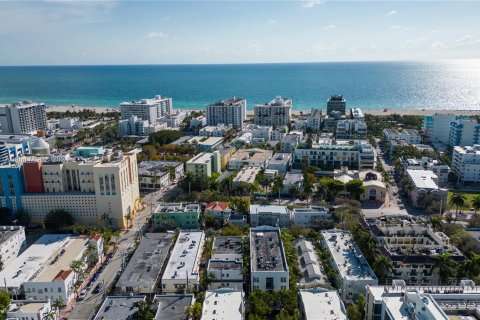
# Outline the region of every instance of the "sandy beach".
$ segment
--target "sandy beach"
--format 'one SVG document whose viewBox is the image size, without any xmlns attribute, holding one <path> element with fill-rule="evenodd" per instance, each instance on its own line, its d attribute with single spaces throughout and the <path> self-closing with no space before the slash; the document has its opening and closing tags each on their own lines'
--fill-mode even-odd
<svg viewBox="0 0 480 320">
<path fill-rule="evenodd" d="M 384 110 L 363 110 L 364 114 L 368 114 L 380 116 L 383 115 L 399 114 L 402 115 L 413 115 L 420 116 L 438 114 L 443 114 L 466 115 L 471 116 L 480 114 L 480 110 L 444 110 L 422 109 L 401 109 L 399 110 L 389 109 Z M 105 107 L 83 106 L 50 106 L 47 108 L 47 112 L 53 111 L 64 112 L 68 111 L 77 112 L 86 109 L 88 109 L 99 113 L 120 111 L 117 107 Z M 308 110 L 294 110 L 291 112 L 295 115 L 298 115 L 302 113 L 308 113 Z M 253 116 L 253 111 L 250 110 L 246 112 L 248 116 Z M 177 110 L 191 111 L 193 110 L 181 109 L 174 109 Z"/>
</svg>

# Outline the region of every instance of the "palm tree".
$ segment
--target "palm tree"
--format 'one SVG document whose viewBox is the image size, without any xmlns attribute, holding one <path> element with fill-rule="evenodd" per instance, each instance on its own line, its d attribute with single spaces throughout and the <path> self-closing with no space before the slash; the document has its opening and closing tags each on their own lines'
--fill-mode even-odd
<svg viewBox="0 0 480 320">
<path fill-rule="evenodd" d="M 233 175 L 231 175 L 227 177 L 220 182 L 220 186 L 221 190 L 227 194 L 229 196 L 233 189 Z"/>
<path fill-rule="evenodd" d="M 458 192 L 454 192 L 451 197 L 448 203 L 456 207 L 456 212 L 455 221 L 456 221 L 458 216 L 459 210 L 461 207 L 462 209 L 465 203 L 466 199 L 466 198 L 465 194 Z"/>
<path fill-rule="evenodd" d="M 105 227 L 107 226 L 111 226 L 112 222 L 112 220 L 108 214 L 109 213 L 104 212 L 101 216 L 101 221 L 103 221 Z"/>
<path fill-rule="evenodd" d="M 80 260 L 73 260 L 70 265 L 70 269 L 74 272 L 76 276 L 76 280 L 75 283 L 80 279 L 83 274 L 84 270 L 84 261 Z"/>
<path fill-rule="evenodd" d="M 60 318 L 60 310 L 64 305 L 63 301 L 59 299 L 57 299 L 53 301 L 52 306 L 55 310 L 58 318 Z"/>
<path fill-rule="evenodd" d="M 312 196 L 313 190 L 313 184 L 309 183 L 307 183 L 304 185 L 304 189 L 303 192 L 307 201 L 307 206 L 309 205 L 309 201 L 311 194 Z"/>
<path fill-rule="evenodd" d="M 273 191 L 278 192 L 278 196 L 279 206 L 280 204 L 280 200 L 281 192 L 283 188 L 283 178 L 281 175 L 277 174 L 276 174 L 274 178 L 273 185 Z"/>
<path fill-rule="evenodd" d="M 474 212 L 476 216 L 478 210 L 480 210 L 480 196 L 477 196 L 473 198 L 472 203 L 472 207 L 474 208 Z"/>
<path fill-rule="evenodd" d="M 293 199 L 297 199 L 300 193 L 300 189 L 297 185 L 293 185 L 289 188 L 289 192 L 290 194 Z"/>
<path fill-rule="evenodd" d="M 429 221 L 432 226 L 434 230 L 441 230 L 443 226 L 442 225 L 442 220 L 441 216 L 437 215 L 432 215 L 431 217 L 430 215 Z"/>
<path fill-rule="evenodd" d="M 452 258 L 450 253 L 446 252 L 439 254 L 436 258 L 436 263 L 435 268 L 438 268 L 440 281 L 443 283 L 449 282 L 450 279 L 455 275 L 455 271 L 456 263 Z"/>
<path fill-rule="evenodd" d="M 391 271 L 392 271 L 393 267 L 391 263 L 385 256 L 381 255 L 377 255 L 376 254 L 374 264 L 373 262 L 372 267 L 375 273 L 380 280 L 383 279 L 386 284 L 386 279 Z"/>
<path fill-rule="evenodd" d="M 57 319 L 57 315 L 54 309 L 51 310 L 47 312 L 44 312 L 42 316 L 42 320 L 55 320 Z"/>
</svg>

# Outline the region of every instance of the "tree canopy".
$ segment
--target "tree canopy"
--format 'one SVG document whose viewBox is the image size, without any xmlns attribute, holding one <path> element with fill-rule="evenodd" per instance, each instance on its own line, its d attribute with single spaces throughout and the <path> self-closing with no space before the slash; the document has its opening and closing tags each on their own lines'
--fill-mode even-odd
<svg viewBox="0 0 480 320">
<path fill-rule="evenodd" d="M 61 209 L 57 209 L 49 212 L 46 216 L 45 221 L 44 219 L 45 226 L 47 229 L 54 230 L 58 230 L 64 227 L 71 226 L 74 224 L 74 220 L 72 215 L 68 212 L 65 210 Z"/>
</svg>

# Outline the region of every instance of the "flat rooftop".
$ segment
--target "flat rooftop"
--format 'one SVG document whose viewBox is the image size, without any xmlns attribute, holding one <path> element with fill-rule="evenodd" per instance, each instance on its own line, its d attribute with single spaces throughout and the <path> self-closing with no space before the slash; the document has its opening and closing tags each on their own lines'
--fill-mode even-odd
<svg viewBox="0 0 480 320">
<path fill-rule="evenodd" d="M 24 232 L 24 228 L 20 226 L 0 226 L 0 244 L 2 244 L 7 241 L 14 235 L 20 232 Z"/>
<path fill-rule="evenodd" d="M 187 310 L 190 305 L 194 302 L 194 295 L 156 295 L 154 300 L 158 302 L 158 308 L 154 320 L 185 320 L 189 319 L 189 316 Z"/>
<path fill-rule="evenodd" d="M 234 154 L 231 157 L 229 161 L 243 161 L 260 162 L 265 161 L 271 158 L 273 153 L 273 152 L 269 150 L 264 150 L 256 148 L 252 148 L 254 149 L 243 149 L 239 150 Z"/>
<path fill-rule="evenodd" d="M 215 145 L 220 143 L 225 139 L 222 137 L 211 137 L 199 136 L 196 136 L 192 137 L 183 143 L 192 144 L 196 143 L 195 142 L 199 145 L 207 145 L 205 146 Z"/>
<path fill-rule="evenodd" d="M 434 179 L 438 179 L 438 177 L 433 171 L 427 170 L 419 170 L 407 169 L 407 173 L 413 181 L 413 184 L 414 182 L 416 188 L 429 189 L 437 189 L 439 188 L 437 184 L 434 180 Z"/>
<path fill-rule="evenodd" d="M 286 206 L 272 205 L 250 205 L 250 214 L 256 214 L 269 213 L 280 214 L 284 214 L 288 215 L 289 214 L 288 209 Z"/>
<path fill-rule="evenodd" d="M 187 279 L 187 272 L 190 279 L 199 277 L 198 261 L 201 257 L 203 239 L 204 235 L 203 231 L 180 231 L 179 235 L 170 257 L 163 275 L 162 279 Z"/>
<path fill-rule="evenodd" d="M 212 258 L 217 254 L 226 255 L 224 254 L 240 255 L 241 257 L 242 251 L 242 243 L 243 237 L 239 236 L 218 236 L 214 238 L 213 247 Z"/>
<path fill-rule="evenodd" d="M 283 153 L 279 152 L 279 153 L 274 154 L 272 158 L 270 159 L 269 164 L 275 165 L 278 164 L 286 164 L 291 160 L 292 156 L 292 154 L 290 153 Z"/>
<path fill-rule="evenodd" d="M 302 305 L 305 312 L 305 320 L 315 320 L 319 319 L 324 320 L 346 320 L 347 318 L 345 308 L 336 290 L 316 289 L 309 290 L 300 290 L 299 293 Z"/>
<path fill-rule="evenodd" d="M 233 182 L 238 183 L 242 182 L 252 184 L 255 182 L 256 177 L 260 171 L 261 169 L 258 167 L 243 167 L 238 173 L 233 180 Z"/>
<path fill-rule="evenodd" d="M 173 203 L 168 203 L 166 204 L 159 204 L 159 206 L 155 209 L 155 213 L 160 212 L 200 212 L 200 205 L 198 204 L 193 204 Z"/>
<path fill-rule="evenodd" d="M 343 277 L 352 280 L 361 280 L 376 279 L 375 275 L 362 254 L 355 244 L 350 233 L 342 230 L 332 229 L 333 230 L 321 231 L 321 234 L 334 261 L 337 269 L 342 276 Z"/>
<path fill-rule="evenodd" d="M 174 234 L 170 233 L 148 233 L 143 236 L 141 241 L 132 258 L 123 272 L 115 287 L 125 287 L 129 286 L 136 287 L 150 286 L 151 287 L 155 285 L 160 275 L 160 273 L 173 243 Z"/>
<path fill-rule="evenodd" d="M 206 290 L 205 299 L 203 305 L 201 320 L 243 320 L 243 291 L 238 291 L 226 289 L 218 289 L 216 290 Z"/>
<path fill-rule="evenodd" d="M 212 158 L 212 153 L 200 153 L 191 159 L 186 162 L 189 163 L 194 163 L 201 164 L 205 164 L 210 162 Z"/>
<path fill-rule="evenodd" d="M 0 272 L 0 278 L 5 279 L 7 288 L 18 288 L 25 282 L 29 281 L 37 272 L 41 272 L 44 265 L 57 251 L 60 252 L 62 247 L 67 244 L 71 236 L 70 234 L 48 234 L 43 236 L 39 239 L 8 265 L 5 269 Z M 53 277 L 56 275 L 50 275 Z"/>
<path fill-rule="evenodd" d="M 50 304 L 48 300 L 12 300 L 10 305 L 7 311 L 7 313 L 21 312 L 22 313 L 38 313 L 42 311 L 46 304 Z"/>
<path fill-rule="evenodd" d="M 293 211 L 296 213 L 312 213 L 323 212 L 321 213 L 327 212 L 328 214 L 329 210 L 329 209 L 325 207 L 321 206 L 317 206 L 313 205 L 314 206 L 298 207 L 294 207 Z"/>
<path fill-rule="evenodd" d="M 208 270 L 241 270 L 242 268 L 242 262 L 240 261 L 237 262 L 233 260 L 231 261 L 220 260 L 210 259 L 208 265 Z"/>
<path fill-rule="evenodd" d="M 162 171 L 164 168 L 169 167 L 177 167 L 184 164 L 182 162 L 172 161 L 144 161 L 138 164 L 138 171 L 139 175 L 150 175 L 157 174 L 156 170 L 157 171 Z"/>
<path fill-rule="evenodd" d="M 216 101 L 215 103 L 207 105 L 210 106 L 228 106 L 241 104 L 244 100 L 245 102 L 247 101 L 243 98 L 239 97 L 233 97 L 228 99 Z"/>
<path fill-rule="evenodd" d="M 280 235 L 280 229 L 273 227 L 259 227 L 250 229 L 250 244 L 251 266 L 251 271 L 262 271 L 266 272 L 275 271 L 287 271 L 288 269 L 286 262 Z"/>
<path fill-rule="evenodd" d="M 129 319 L 137 310 L 137 308 L 133 306 L 135 302 L 144 301 L 146 296 L 108 296 L 104 301 L 96 315 L 94 320 L 110 320 Z"/>
</svg>

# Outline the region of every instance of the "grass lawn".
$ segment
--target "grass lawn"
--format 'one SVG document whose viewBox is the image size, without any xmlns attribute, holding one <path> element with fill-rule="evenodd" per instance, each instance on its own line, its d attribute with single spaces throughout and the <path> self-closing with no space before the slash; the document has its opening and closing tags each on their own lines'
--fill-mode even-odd
<svg viewBox="0 0 480 320">
<path fill-rule="evenodd" d="M 480 195 L 480 193 L 465 193 L 467 192 L 463 193 L 465 195 L 466 199 L 464 207 L 464 209 L 470 209 L 472 206 L 472 202 L 475 197 Z M 454 192 L 450 191 L 448 193 L 448 199 L 450 200 L 451 197 Z"/>
</svg>

